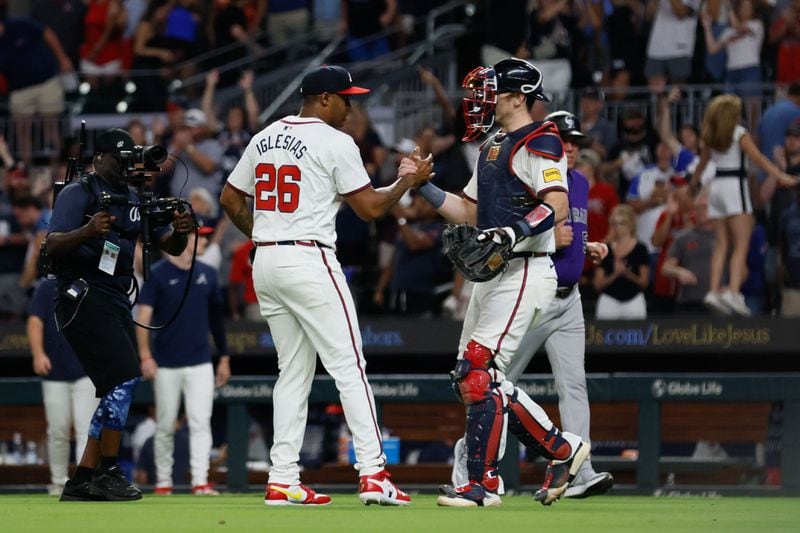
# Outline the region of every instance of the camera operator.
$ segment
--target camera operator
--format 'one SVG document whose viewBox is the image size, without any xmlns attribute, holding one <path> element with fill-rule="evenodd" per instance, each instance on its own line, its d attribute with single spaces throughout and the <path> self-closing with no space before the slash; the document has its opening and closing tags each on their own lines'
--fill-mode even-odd
<svg viewBox="0 0 800 533">
<path fill-rule="evenodd" d="M 60 327 L 94 385 L 100 402 L 91 420 L 87 445 L 74 476 L 66 483 L 61 501 L 112 500 L 139 500 L 142 492 L 126 479 L 117 463 L 120 441 L 135 387 L 140 376 L 137 346 L 128 296 L 133 276 L 133 258 L 136 241 L 142 230 L 141 214 L 135 204 L 140 199 L 128 183 L 132 177 L 122 155 L 134 152 L 134 140 L 122 129 L 111 129 L 100 135 L 95 144 L 94 172 L 69 183 L 57 197 L 46 243 L 47 254 L 54 260 L 59 286 L 57 305 L 57 316 Z M 164 251 L 175 256 L 181 254 L 187 244 L 187 235 L 194 227 L 190 213 L 175 210 L 172 224 L 154 228 L 153 234 Z"/>
</svg>

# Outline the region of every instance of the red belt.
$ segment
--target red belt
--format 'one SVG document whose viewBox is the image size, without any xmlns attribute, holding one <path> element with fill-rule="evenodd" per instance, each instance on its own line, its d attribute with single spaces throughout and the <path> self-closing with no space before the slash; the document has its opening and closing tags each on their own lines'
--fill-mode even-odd
<svg viewBox="0 0 800 533">
<path fill-rule="evenodd" d="M 286 240 L 284 241 L 274 241 L 258 242 L 254 242 L 255 246 L 261 247 L 264 246 L 276 246 L 274 245 L 283 246 L 304 246 L 324 248 L 332 248 L 329 246 L 314 240 Z"/>
</svg>

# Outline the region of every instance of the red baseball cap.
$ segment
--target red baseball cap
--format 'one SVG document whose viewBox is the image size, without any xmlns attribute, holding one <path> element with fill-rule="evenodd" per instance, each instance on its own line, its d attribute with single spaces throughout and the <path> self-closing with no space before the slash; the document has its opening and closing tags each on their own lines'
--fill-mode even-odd
<svg viewBox="0 0 800 533">
<path fill-rule="evenodd" d="M 301 94 L 305 96 L 327 93 L 334 93 L 342 95 L 356 95 L 370 93 L 369 89 L 353 85 L 352 75 L 341 66 L 323 65 L 311 71 L 303 78 L 301 86 Z"/>
</svg>

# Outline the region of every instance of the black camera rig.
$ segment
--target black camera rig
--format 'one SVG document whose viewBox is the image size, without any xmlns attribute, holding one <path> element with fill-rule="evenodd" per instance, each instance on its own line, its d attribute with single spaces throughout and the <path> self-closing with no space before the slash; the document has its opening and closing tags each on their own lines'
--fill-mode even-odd
<svg viewBox="0 0 800 533">
<path fill-rule="evenodd" d="M 147 179 L 161 171 L 160 164 L 167 159 L 169 153 L 161 146 L 136 146 L 132 150 L 119 152 L 112 156 L 120 162 L 122 176 L 127 183 L 137 189 L 137 200 L 133 201 L 128 194 L 113 194 L 102 191 L 97 199 L 101 210 L 108 210 L 111 205 L 129 207 L 137 212 L 141 222 L 140 232 L 143 252 L 143 275 L 145 282 L 150 279 L 152 259 L 152 238 L 154 229 L 168 225 L 173 221 L 175 212 L 190 212 L 195 224 L 195 237 L 197 233 L 197 220 L 189 202 L 178 198 L 166 197 L 158 197 L 152 192 L 144 190 L 144 184 Z M 53 209 L 58 195 L 71 181 L 79 180 L 90 193 L 88 179 L 81 159 L 86 145 L 86 123 L 82 120 L 79 141 L 79 155 L 68 159 L 65 175 L 62 181 L 55 181 L 53 185 L 54 192 Z M 163 329 L 173 322 L 184 305 L 191 284 L 197 253 L 197 239 L 195 239 L 191 264 L 181 300 L 171 318 L 164 325 L 154 326 L 136 324 L 147 329 L 154 330 Z M 46 274 L 55 273 L 57 269 L 46 251 L 46 240 L 41 243 L 40 256 L 40 269 Z M 131 293 L 136 291 L 138 300 L 138 285 L 134 277 Z"/>
<path fill-rule="evenodd" d="M 138 212 L 141 222 L 142 259 L 143 275 L 145 281 L 150 280 L 150 269 L 152 262 L 152 230 L 170 224 L 173 220 L 175 211 L 186 211 L 191 212 L 191 205 L 184 200 L 168 197 L 164 198 L 156 197 L 152 192 L 144 191 L 140 188 L 137 194 L 139 201 L 132 201 L 125 195 L 117 195 L 104 192 L 100 194 L 99 201 L 102 210 L 107 210 L 112 205 L 132 208 Z"/>
</svg>

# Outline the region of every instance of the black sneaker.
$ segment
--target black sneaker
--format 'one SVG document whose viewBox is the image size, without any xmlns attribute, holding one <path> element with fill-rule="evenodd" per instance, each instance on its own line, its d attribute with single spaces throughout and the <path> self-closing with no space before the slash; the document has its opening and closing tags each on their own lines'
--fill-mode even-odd
<svg viewBox="0 0 800 533">
<path fill-rule="evenodd" d="M 76 482 L 72 480 L 67 480 L 63 489 L 60 499 L 60 501 L 101 501 L 105 499 L 91 492 L 91 481 L 80 482 Z"/>
<path fill-rule="evenodd" d="M 107 469 L 98 469 L 95 474 L 90 484 L 90 491 L 95 495 L 109 501 L 127 501 L 138 500 L 142 498 L 142 492 L 125 478 L 120 466 L 116 465 Z"/>
</svg>

